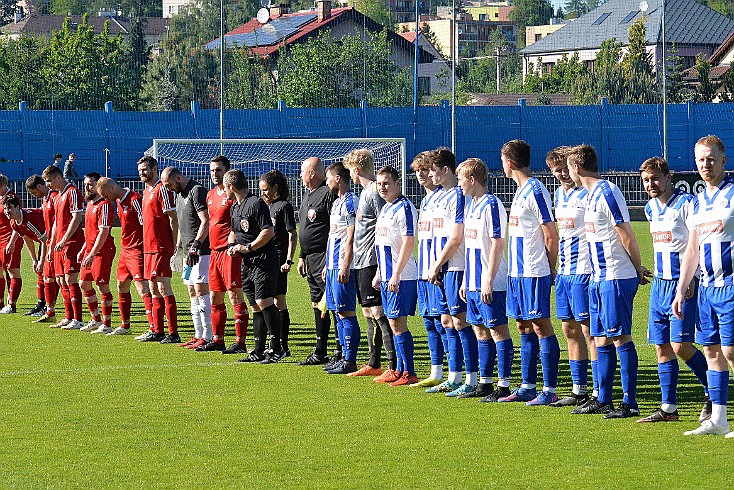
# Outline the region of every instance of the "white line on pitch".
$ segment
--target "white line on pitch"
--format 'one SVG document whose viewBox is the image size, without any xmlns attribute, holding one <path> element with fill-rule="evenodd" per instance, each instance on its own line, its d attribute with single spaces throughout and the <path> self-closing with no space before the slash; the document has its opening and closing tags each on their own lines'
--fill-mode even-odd
<svg viewBox="0 0 734 490">
<path fill-rule="evenodd" d="M 14 371 L 0 372 L 0 377 L 5 377 L 22 376 L 38 374 L 55 374 L 104 371 L 125 370 L 162 368 L 198 367 L 224 366 L 235 364 L 231 362 L 213 362 L 209 363 L 201 362 L 199 363 L 167 364 L 145 364 L 131 365 L 109 366 L 98 366 L 83 368 L 51 369 L 41 369 Z"/>
</svg>

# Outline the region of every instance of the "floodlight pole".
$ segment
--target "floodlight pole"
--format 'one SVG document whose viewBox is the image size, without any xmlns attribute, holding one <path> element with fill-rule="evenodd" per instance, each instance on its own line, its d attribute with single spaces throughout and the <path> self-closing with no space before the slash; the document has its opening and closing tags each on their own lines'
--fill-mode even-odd
<svg viewBox="0 0 734 490">
<path fill-rule="evenodd" d="M 456 0 L 452 0 L 451 36 L 451 48 L 452 68 L 451 72 L 452 76 L 451 91 L 451 96 L 452 100 L 451 105 L 451 149 L 452 153 L 456 154 L 456 114 L 455 110 L 456 100 L 456 60 L 458 48 L 457 43 L 458 45 L 456 22 L 456 15 L 455 11 L 456 7 Z"/>
<path fill-rule="evenodd" d="M 668 139 L 667 116 L 667 85 L 666 50 L 665 17 L 665 10 L 666 4 L 665 0 L 662 0 L 662 18 L 661 22 L 662 28 L 662 94 L 663 116 L 663 157 L 667 162 L 668 158 Z"/>
<path fill-rule="evenodd" d="M 413 89 L 414 92 L 413 97 L 413 149 L 414 153 L 417 153 L 417 143 L 418 119 L 419 91 L 419 85 L 418 81 L 419 75 L 419 0 L 415 0 L 415 29 L 414 52 L 414 65 L 413 70 L 414 74 Z"/>
<path fill-rule="evenodd" d="M 220 0 L 220 93 L 219 136 L 220 139 L 224 139 L 224 55 L 225 49 L 224 26 L 224 0 Z"/>
</svg>

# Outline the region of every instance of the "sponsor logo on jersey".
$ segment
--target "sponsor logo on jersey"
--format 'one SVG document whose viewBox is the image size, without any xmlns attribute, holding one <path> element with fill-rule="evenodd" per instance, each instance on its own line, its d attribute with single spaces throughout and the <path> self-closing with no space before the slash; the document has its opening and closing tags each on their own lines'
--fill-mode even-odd
<svg viewBox="0 0 734 490">
<path fill-rule="evenodd" d="M 314 221 L 316 217 L 316 210 L 312 208 L 310 208 L 307 213 L 307 218 L 310 222 L 314 222 Z"/>
<path fill-rule="evenodd" d="M 517 216 L 510 216 L 508 221 L 509 225 L 515 227 L 519 226 L 519 220 Z"/>
<path fill-rule="evenodd" d="M 434 228 L 443 228 L 444 226 L 444 219 L 442 218 L 434 218 L 433 220 L 433 224 Z"/>
<path fill-rule="evenodd" d="M 671 231 L 662 231 L 660 232 L 655 232 L 651 233 L 653 241 L 653 243 L 668 243 L 672 242 L 673 238 Z"/>
<path fill-rule="evenodd" d="M 272 217 L 271 219 L 273 226 L 276 226 L 276 218 Z"/>
<path fill-rule="evenodd" d="M 249 221 L 246 219 L 242 219 L 240 222 L 240 226 L 241 228 L 244 232 L 248 232 L 249 230 Z"/>
<path fill-rule="evenodd" d="M 419 221 L 418 224 L 418 231 L 430 231 L 431 227 L 431 222 L 429 221 Z"/>
<path fill-rule="evenodd" d="M 475 229 L 465 229 L 465 237 L 471 239 L 476 239 L 477 237 L 477 230 Z"/>
<path fill-rule="evenodd" d="M 383 227 L 377 227 L 376 230 L 376 236 L 378 236 L 383 237 L 388 236 L 388 232 L 387 228 Z"/>
<path fill-rule="evenodd" d="M 722 219 L 721 220 L 713 221 L 696 225 L 696 231 L 699 235 L 711 233 L 721 233 L 724 227 Z"/>
<path fill-rule="evenodd" d="M 586 232 L 592 233 L 596 233 L 595 223 L 593 222 L 585 222 L 585 228 Z"/>
<path fill-rule="evenodd" d="M 575 227 L 575 222 L 574 218 L 570 217 L 557 218 L 558 228 L 563 229 L 574 229 Z"/>
<path fill-rule="evenodd" d="M 330 227 L 330 233 L 333 233 L 337 231 L 338 229 L 338 225 L 336 224 L 331 224 Z"/>
</svg>

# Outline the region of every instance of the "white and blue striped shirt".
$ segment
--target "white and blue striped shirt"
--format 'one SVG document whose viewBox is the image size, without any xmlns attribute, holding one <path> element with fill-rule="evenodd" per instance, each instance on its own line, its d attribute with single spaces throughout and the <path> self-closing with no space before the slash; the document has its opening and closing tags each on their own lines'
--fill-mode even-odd
<svg viewBox="0 0 734 490">
<path fill-rule="evenodd" d="M 630 220 L 629 214 L 625 199 L 617 186 L 606 180 L 600 180 L 588 197 L 587 205 L 584 219 L 594 281 L 598 282 L 603 280 L 624 279 L 637 277 L 637 273 L 615 227 Z"/>
<path fill-rule="evenodd" d="M 418 273 L 420 279 L 427 280 L 432 261 L 433 230 L 432 225 L 432 211 L 435 200 L 443 191 L 443 187 L 439 186 L 424 197 L 421 202 L 418 226 L 418 237 L 419 241 L 418 250 Z"/>
<path fill-rule="evenodd" d="M 376 223 L 375 245 L 381 281 L 388 281 L 392 278 L 394 268 L 397 264 L 404 237 L 414 236 L 417 228 L 417 211 L 411 202 L 404 196 L 400 196 L 394 202 L 384 204 Z M 411 250 L 409 259 L 400 276 L 401 281 L 417 279 L 417 265 Z"/>
<path fill-rule="evenodd" d="M 591 270 L 584 221 L 584 217 L 588 193 L 586 189 L 578 187 L 566 190 L 560 185 L 555 192 L 554 198 L 555 216 L 558 227 L 559 239 L 559 263 L 558 274 L 566 276 L 571 275 L 590 274 Z"/>
<path fill-rule="evenodd" d="M 349 191 L 342 197 L 334 201 L 330 215 L 330 228 L 328 237 L 326 261 L 326 268 L 329 270 L 338 270 L 343 263 L 346 249 L 342 245 L 346 238 L 347 234 L 347 228 L 355 226 L 356 213 L 358 206 L 359 199 L 353 192 Z M 353 260 L 349 267 L 353 269 Z"/>
<path fill-rule="evenodd" d="M 464 220 L 465 200 L 462 190 L 458 185 L 452 188 L 444 190 L 441 194 L 436 197 L 432 208 L 433 240 L 433 256 L 432 260 L 436 260 L 446 246 L 448 239 L 451 235 L 455 224 L 463 224 Z M 442 268 L 442 272 L 451 271 L 464 271 L 464 246 L 463 241 L 452 256 Z"/>
<path fill-rule="evenodd" d="M 696 231 L 699 239 L 699 266 L 701 270 L 701 287 L 717 287 L 734 285 L 734 264 L 732 260 L 732 246 L 734 242 L 734 207 L 732 203 L 734 196 L 734 179 L 726 177 L 711 196 L 706 188 L 694 198 L 690 203 L 688 227 Z"/>
<path fill-rule="evenodd" d="M 652 199 L 645 205 L 645 215 L 650 224 L 650 232 L 652 237 L 654 254 L 654 273 L 656 278 L 668 280 L 677 280 L 680 276 L 680 262 L 689 240 L 689 229 L 686 222 L 688 218 L 689 208 L 688 203 L 692 200 L 693 196 L 679 189 L 675 189 L 671 197 L 663 205 L 657 197 Z"/>
<path fill-rule="evenodd" d="M 550 274 L 550 267 L 545 246 L 545 237 L 541 228 L 542 224 L 554 221 L 551 211 L 551 200 L 549 192 L 543 184 L 535 178 L 530 178 L 525 184 L 516 191 L 512 202 L 509 219 L 508 246 L 509 275 L 513 277 L 543 277 Z"/>
<path fill-rule="evenodd" d="M 504 239 L 506 235 L 507 215 L 506 210 L 502 202 L 491 193 L 487 193 L 477 200 L 473 199 L 467 202 L 464 225 L 464 233 L 466 256 L 465 277 L 465 287 L 467 291 L 481 291 L 483 282 L 487 277 L 487 273 L 490 266 L 490 255 L 491 239 Z M 503 252 L 500 264 L 492 283 L 493 291 L 505 291 L 507 287 L 507 275 L 508 265 Z"/>
</svg>

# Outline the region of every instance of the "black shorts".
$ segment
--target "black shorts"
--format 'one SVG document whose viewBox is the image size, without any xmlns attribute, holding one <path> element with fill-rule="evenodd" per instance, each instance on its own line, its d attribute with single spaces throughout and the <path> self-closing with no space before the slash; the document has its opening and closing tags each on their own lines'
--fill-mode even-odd
<svg viewBox="0 0 734 490">
<path fill-rule="evenodd" d="M 305 255 L 304 259 L 306 267 L 306 276 L 309 286 L 311 299 L 312 303 L 316 303 L 320 301 L 325 291 L 325 284 L 322 278 L 322 274 L 325 264 L 325 257 L 326 251 L 318 253 L 313 253 Z"/>
<path fill-rule="evenodd" d="M 249 257 L 245 256 L 242 261 L 241 272 L 242 270 L 242 287 L 250 305 L 255 305 L 257 299 L 271 298 L 275 297 L 278 282 L 279 268 L 277 256 L 262 255 L 255 257 Z"/>
<path fill-rule="evenodd" d="M 357 299 L 362 307 L 382 306 L 382 302 L 381 291 L 373 288 L 372 283 L 377 270 L 377 265 L 374 265 L 359 269 L 355 269 L 355 273 L 357 286 Z"/>
</svg>

